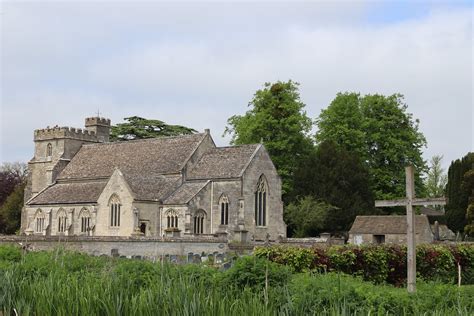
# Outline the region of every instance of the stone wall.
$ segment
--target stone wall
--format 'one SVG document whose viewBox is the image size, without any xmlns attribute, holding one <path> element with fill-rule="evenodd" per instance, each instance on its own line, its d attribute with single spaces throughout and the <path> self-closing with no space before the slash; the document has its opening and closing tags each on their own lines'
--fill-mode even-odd
<svg viewBox="0 0 474 316">
<path fill-rule="evenodd" d="M 89 237 L 71 236 L 67 237 L 49 236 L 0 236 L 0 245 L 5 244 L 26 245 L 34 251 L 51 250 L 60 247 L 71 250 L 83 252 L 92 255 L 98 255 L 139 256 L 151 258 L 167 255 L 187 256 L 190 253 L 198 254 L 203 253 L 224 253 L 229 252 L 228 244 L 225 240 L 213 238 L 190 238 L 168 239 L 145 237 Z"/>
</svg>

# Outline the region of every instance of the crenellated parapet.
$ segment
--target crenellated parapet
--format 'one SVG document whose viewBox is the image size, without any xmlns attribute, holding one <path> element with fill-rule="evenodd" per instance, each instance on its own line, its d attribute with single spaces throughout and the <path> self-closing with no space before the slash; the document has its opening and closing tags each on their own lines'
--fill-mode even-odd
<svg viewBox="0 0 474 316">
<path fill-rule="evenodd" d="M 92 131 L 85 129 L 70 127 L 54 127 L 52 128 L 38 129 L 34 131 L 34 141 L 45 140 L 56 139 L 61 138 L 65 138 L 81 140 L 86 141 L 91 141 L 95 142 L 98 141 L 95 131 Z"/>
<path fill-rule="evenodd" d="M 106 118 L 100 117 L 89 117 L 85 119 L 85 125 L 86 127 L 98 125 L 99 126 L 103 126 L 110 127 L 111 124 L 111 120 Z"/>
</svg>

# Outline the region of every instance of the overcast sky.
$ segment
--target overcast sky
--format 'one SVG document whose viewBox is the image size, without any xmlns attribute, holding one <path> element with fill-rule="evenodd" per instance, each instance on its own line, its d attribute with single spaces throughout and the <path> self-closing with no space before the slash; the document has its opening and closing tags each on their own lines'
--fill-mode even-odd
<svg viewBox="0 0 474 316">
<path fill-rule="evenodd" d="M 402 1 L 372 2 L 341 1 L 315 2 L 277 2 L 273 1 L 221 3 L 215 2 L 124 2 L 106 1 L 32 2 L 4 1 L 1 5 L 1 96 L 0 161 L 28 161 L 33 155 L 33 130 L 53 125 L 83 127 L 85 117 L 94 115 L 98 110 L 115 124 L 125 117 L 135 115 L 192 127 L 200 131 L 210 128 L 217 145 L 226 145 L 230 137 L 222 138 L 227 119 L 234 114 L 244 114 L 254 92 L 268 82 L 291 79 L 300 83 L 301 97 L 311 118 L 316 118 L 322 109 L 326 108 L 338 92 L 353 91 L 363 93 L 404 94 L 408 109 L 420 122 L 420 128 L 429 142 L 423 156 L 428 159 L 435 154 L 444 154 L 446 165 L 474 149 L 473 72 L 473 9 L 471 1 L 429 2 Z"/>
</svg>

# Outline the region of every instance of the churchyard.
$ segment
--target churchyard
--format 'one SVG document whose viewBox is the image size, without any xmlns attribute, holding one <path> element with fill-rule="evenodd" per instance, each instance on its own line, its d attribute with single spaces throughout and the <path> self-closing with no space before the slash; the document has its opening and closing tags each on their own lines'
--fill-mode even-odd
<svg viewBox="0 0 474 316">
<path fill-rule="evenodd" d="M 426 246 L 418 248 L 419 273 L 416 293 L 408 293 L 404 287 L 406 272 L 406 249 L 398 246 L 380 246 L 362 247 L 334 246 L 327 249 L 271 246 L 257 248 L 251 256 L 239 256 L 230 254 L 224 257 L 210 255 L 193 263 L 186 263 L 186 258 L 165 258 L 153 261 L 88 255 L 57 248 L 51 251 L 25 252 L 14 246 L 0 246 L 0 314 L 9 315 L 300 315 L 308 314 L 331 315 L 472 315 L 474 308 L 474 246 L 465 244 L 448 246 Z M 457 263 L 462 263 L 462 285 L 458 286 Z"/>
</svg>

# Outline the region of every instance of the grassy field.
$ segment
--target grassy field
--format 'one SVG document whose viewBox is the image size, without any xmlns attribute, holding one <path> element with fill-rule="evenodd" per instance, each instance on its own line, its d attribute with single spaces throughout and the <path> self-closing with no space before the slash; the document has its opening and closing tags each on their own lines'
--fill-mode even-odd
<svg viewBox="0 0 474 316">
<path fill-rule="evenodd" d="M 294 273 L 284 266 L 256 257 L 242 257 L 225 273 L 207 265 L 175 265 L 136 260 L 93 257 L 77 253 L 65 252 L 61 250 L 23 254 L 17 249 L 9 247 L 0 247 L 0 310 L 6 315 L 12 315 L 16 312 L 20 315 L 260 315 L 458 315 L 472 315 L 474 311 L 474 286 L 463 286 L 459 288 L 454 285 L 434 283 L 419 283 L 417 294 L 408 295 L 404 289 L 386 285 L 377 285 L 343 274 Z"/>
</svg>

